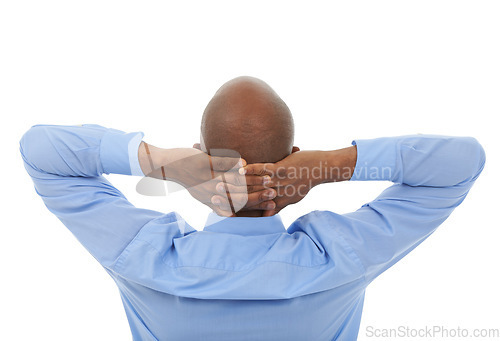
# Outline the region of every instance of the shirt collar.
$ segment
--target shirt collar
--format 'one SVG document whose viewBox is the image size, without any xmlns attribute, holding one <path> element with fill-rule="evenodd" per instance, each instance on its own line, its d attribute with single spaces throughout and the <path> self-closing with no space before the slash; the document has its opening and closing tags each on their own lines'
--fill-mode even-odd
<svg viewBox="0 0 500 341">
<path fill-rule="evenodd" d="M 278 214 L 268 217 L 224 217 L 217 215 L 215 212 L 211 212 L 208 217 L 203 231 L 234 234 L 250 236 L 251 235 L 259 235 L 281 233 L 288 232 L 284 226 L 280 216 Z"/>
</svg>

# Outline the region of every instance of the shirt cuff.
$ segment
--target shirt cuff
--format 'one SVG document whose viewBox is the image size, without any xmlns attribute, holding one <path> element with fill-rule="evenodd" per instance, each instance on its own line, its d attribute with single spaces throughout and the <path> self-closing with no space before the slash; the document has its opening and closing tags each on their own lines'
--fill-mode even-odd
<svg viewBox="0 0 500 341">
<path fill-rule="evenodd" d="M 138 149 L 144 135 L 145 134 L 141 132 L 125 133 L 121 131 L 113 129 L 109 129 L 102 138 L 100 148 L 100 157 L 104 173 L 109 174 L 120 174 L 127 175 L 144 176 L 144 175 L 141 169 L 138 157 Z"/>
<path fill-rule="evenodd" d="M 357 149 L 357 160 L 353 175 L 350 180 L 353 181 L 394 181 L 400 178 L 397 165 L 398 143 L 396 138 L 388 137 L 374 139 L 358 140 L 352 141 L 352 145 L 356 145 Z"/>
</svg>

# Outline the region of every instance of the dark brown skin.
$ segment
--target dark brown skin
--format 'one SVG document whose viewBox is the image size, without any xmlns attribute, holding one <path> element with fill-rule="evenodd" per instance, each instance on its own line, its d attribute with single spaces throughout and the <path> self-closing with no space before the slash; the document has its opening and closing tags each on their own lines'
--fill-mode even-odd
<svg viewBox="0 0 500 341">
<path fill-rule="evenodd" d="M 293 146 L 294 128 L 293 119 L 289 109 L 286 105 L 271 87 L 261 80 L 250 77 L 238 77 L 224 84 L 216 93 L 205 109 L 201 126 L 201 150 L 213 155 L 226 156 L 225 151 L 237 151 L 247 163 L 260 163 L 280 161 L 291 153 Z M 256 206 L 253 212 L 249 206 L 248 210 L 236 212 L 236 216 L 253 217 L 262 216 L 264 212 Z M 274 208 L 275 204 L 271 199 L 267 204 Z M 229 210 L 230 205 L 220 207 Z"/>
<path fill-rule="evenodd" d="M 296 203 L 303 199 L 312 188 L 322 183 L 349 180 L 354 170 L 357 157 L 356 146 L 334 151 L 300 151 L 293 143 L 294 128 L 292 114 L 286 105 L 271 87 L 261 80 L 250 77 L 238 77 L 223 85 L 208 104 L 203 116 L 201 129 L 202 137 L 201 150 L 211 153 L 216 147 L 239 152 L 248 164 L 243 170 L 248 175 L 267 176 L 268 182 L 265 186 L 274 189 L 276 198 L 253 207 L 248 205 L 246 210 L 237 212 L 235 216 L 256 217 L 274 215 L 288 205 Z M 225 212 L 231 210 L 231 203 L 225 196 L 215 195 L 211 201 Z M 219 188 L 224 188 L 233 194 L 246 189 L 221 182 Z M 313 175 L 315 168 L 329 169 L 321 178 Z M 269 205 L 267 210 L 262 211 L 262 205 Z M 250 186 L 248 192 L 255 190 L 255 186 Z M 309 171 L 300 173 L 300 169 Z"/>
<path fill-rule="evenodd" d="M 144 174 L 149 177 L 174 181 L 185 187 L 194 198 L 210 207 L 218 214 L 222 216 L 234 216 L 232 209 L 222 210 L 212 202 L 213 195 L 221 194 L 218 188 L 222 188 L 224 194 L 227 185 L 232 185 L 235 191 L 231 195 L 233 210 L 244 211 L 248 209 L 258 209 L 262 210 L 268 208 L 268 201 L 276 196 L 275 189 L 264 188 L 265 176 L 243 175 L 237 172 L 240 166 L 247 163 L 238 157 L 222 157 L 210 156 L 196 148 L 184 148 L 162 149 L 142 142 L 139 148 L 139 160 L 141 168 Z M 221 197 L 227 201 L 227 196 Z M 270 196 L 265 195 L 270 192 Z"/>
<path fill-rule="evenodd" d="M 144 174 L 151 177 L 174 181 L 184 186 L 194 198 L 207 205 L 221 216 L 258 217 L 275 215 L 286 206 L 301 201 L 313 187 L 323 183 L 350 180 L 356 164 L 357 151 L 355 146 L 333 151 L 301 151 L 293 145 L 294 126 L 290 110 L 274 91 L 263 81 L 250 77 L 239 77 L 228 82 L 219 89 L 207 106 L 203 116 L 201 130 L 201 144 L 196 144 L 191 148 L 162 149 L 142 143 L 139 149 L 139 161 Z M 318 175 L 314 173 L 320 169 L 328 170 Z"/>
<path fill-rule="evenodd" d="M 265 185 L 277 190 L 277 197 L 273 200 L 276 204 L 275 208 L 265 211 L 262 216 L 271 216 L 277 213 L 288 205 L 296 203 L 303 199 L 310 190 L 317 185 L 325 183 L 345 181 L 351 178 L 355 168 L 357 157 L 357 146 L 353 146 L 345 148 L 331 151 L 300 151 L 295 148 L 293 153 L 284 159 L 276 163 L 268 163 L 248 164 L 240 169 L 240 174 L 251 175 L 259 175 L 269 176 L 269 181 Z M 221 204 L 218 206 L 223 210 L 228 208 L 228 201 L 222 197 L 217 196 Z M 319 172 L 320 168 L 328 171 Z M 228 185 L 230 190 L 237 190 Z"/>
<path fill-rule="evenodd" d="M 250 77 L 238 77 L 226 83 L 218 90 L 205 109 L 202 120 L 201 129 L 201 149 L 213 155 L 216 149 L 226 149 L 236 151 L 249 163 L 277 162 L 292 153 L 294 130 L 294 124 L 290 110 L 272 88 L 264 82 L 258 79 Z"/>
</svg>

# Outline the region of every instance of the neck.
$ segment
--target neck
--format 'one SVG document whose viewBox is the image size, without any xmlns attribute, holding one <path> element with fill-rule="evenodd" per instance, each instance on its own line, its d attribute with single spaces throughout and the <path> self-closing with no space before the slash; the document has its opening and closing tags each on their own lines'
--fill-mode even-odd
<svg viewBox="0 0 500 341">
<path fill-rule="evenodd" d="M 236 213 L 235 216 L 238 217 L 262 217 L 262 215 L 264 211 L 256 210 L 254 211 L 241 211 Z"/>
</svg>

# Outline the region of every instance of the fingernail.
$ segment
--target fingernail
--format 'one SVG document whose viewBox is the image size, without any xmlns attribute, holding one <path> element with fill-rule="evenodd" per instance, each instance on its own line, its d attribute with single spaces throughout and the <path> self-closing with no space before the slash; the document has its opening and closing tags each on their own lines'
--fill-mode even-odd
<svg viewBox="0 0 500 341">
<path fill-rule="evenodd" d="M 273 209 L 275 207 L 274 203 L 268 203 L 266 206 L 267 209 Z"/>
<path fill-rule="evenodd" d="M 240 167 L 243 167 L 247 165 L 246 161 L 244 159 L 240 159 L 239 164 Z"/>
<path fill-rule="evenodd" d="M 271 181 L 271 180 L 270 176 L 266 175 L 263 180 L 263 184 L 265 185 L 270 183 Z"/>
<path fill-rule="evenodd" d="M 215 198 L 212 200 L 214 204 L 220 204 L 220 199 L 216 198 Z"/>
<path fill-rule="evenodd" d="M 239 174 L 243 175 L 246 174 L 246 170 L 244 168 L 240 168 L 239 170 Z"/>
</svg>

